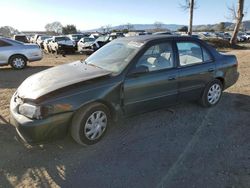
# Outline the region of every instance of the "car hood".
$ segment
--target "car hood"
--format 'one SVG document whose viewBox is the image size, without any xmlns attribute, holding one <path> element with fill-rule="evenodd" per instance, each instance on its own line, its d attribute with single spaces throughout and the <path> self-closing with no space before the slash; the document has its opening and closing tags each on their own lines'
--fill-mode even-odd
<svg viewBox="0 0 250 188">
<path fill-rule="evenodd" d="M 83 43 L 83 46 L 90 46 L 94 44 L 96 42 L 94 41 L 90 42 L 87 42 Z"/>
<path fill-rule="evenodd" d="M 105 70 L 100 68 L 84 64 L 80 61 L 79 61 L 68 64 L 60 65 L 56 67 L 52 68 L 46 70 L 33 75 L 27 78 L 19 87 L 17 91 L 19 97 L 29 99 L 35 100 L 42 96 L 47 94 L 58 89 L 74 84 L 85 81 L 104 76 L 111 74 L 111 72 Z"/>
</svg>

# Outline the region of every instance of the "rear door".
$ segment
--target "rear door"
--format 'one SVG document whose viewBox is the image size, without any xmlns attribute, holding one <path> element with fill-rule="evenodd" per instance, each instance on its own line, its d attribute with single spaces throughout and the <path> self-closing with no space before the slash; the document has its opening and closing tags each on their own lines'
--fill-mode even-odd
<svg viewBox="0 0 250 188">
<path fill-rule="evenodd" d="M 155 44 L 149 47 L 136 63 L 136 67 L 143 65 L 148 67 L 149 72 L 134 76 L 129 76 L 125 79 L 124 84 L 124 108 L 126 115 L 130 115 L 144 112 L 149 111 L 160 108 L 176 103 L 177 99 L 178 85 L 178 71 L 176 68 L 175 57 L 172 45 L 172 42 L 160 42 L 162 43 Z"/>
<path fill-rule="evenodd" d="M 178 51 L 178 56 L 179 82 L 179 101 L 197 99 L 200 97 L 205 87 L 210 81 L 214 79 L 215 73 L 215 65 L 214 60 L 212 56 L 208 50 L 197 41 L 177 41 L 176 44 Z"/>
</svg>

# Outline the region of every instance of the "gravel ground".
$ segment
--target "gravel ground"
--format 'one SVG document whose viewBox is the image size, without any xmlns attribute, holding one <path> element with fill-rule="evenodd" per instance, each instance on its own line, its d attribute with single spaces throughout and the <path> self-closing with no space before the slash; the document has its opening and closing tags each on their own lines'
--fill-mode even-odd
<svg viewBox="0 0 250 188">
<path fill-rule="evenodd" d="M 52 55 L 46 55 L 42 61 L 32 63 L 27 69 L 20 71 L 15 71 L 7 67 L 0 67 L 0 144 L 1 148 L 0 155 L 0 187 L 120 187 L 161 187 L 180 188 L 184 187 L 239 188 L 250 188 L 250 60 L 250 50 L 241 51 L 236 50 L 228 52 L 237 55 L 239 63 L 240 78 L 236 85 L 225 91 L 221 101 L 215 108 L 205 109 L 194 103 L 181 104 L 168 109 L 152 112 L 124 120 L 111 127 L 105 138 L 99 143 L 93 146 L 82 147 L 74 143 L 70 137 L 50 143 L 37 146 L 29 146 L 18 141 L 14 128 L 8 124 L 9 112 L 8 108 L 10 97 L 18 86 L 27 76 L 55 65 L 73 61 L 85 57 L 81 55 L 69 55 L 65 57 Z"/>
</svg>

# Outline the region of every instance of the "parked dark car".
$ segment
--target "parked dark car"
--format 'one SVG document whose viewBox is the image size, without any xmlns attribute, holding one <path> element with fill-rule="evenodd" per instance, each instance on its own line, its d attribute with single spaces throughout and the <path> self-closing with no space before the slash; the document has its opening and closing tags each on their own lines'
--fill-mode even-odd
<svg viewBox="0 0 250 188">
<path fill-rule="evenodd" d="M 181 37 L 157 35 L 132 37 L 114 40 L 88 57 L 85 61 L 79 61 L 45 70 L 26 79 L 14 94 L 10 102 L 11 120 L 20 136 L 27 142 L 39 142 L 64 135 L 69 131 L 76 142 L 83 145 L 95 144 L 102 138 L 112 122 L 120 118 L 158 109 L 188 100 L 197 100 L 205 107 L 213 107 L 219 102 L 223 90 L 231 86 L 237 81 L 239 74 L 237 70 L 237 58 L 233 55 L 219 54 L 215 49 L 198 39 L 190 37 Z"/>
<path fill-rule="evenodd" d="M 70 53 L 74 53 L 75 51 L 75 42 L 70 39 L 69 37 L 63 36 L 53 36 L 51 41 L 49 43 L 49 47 L 52 53 L 62 54 L 70 52 Z"/>
</svg>

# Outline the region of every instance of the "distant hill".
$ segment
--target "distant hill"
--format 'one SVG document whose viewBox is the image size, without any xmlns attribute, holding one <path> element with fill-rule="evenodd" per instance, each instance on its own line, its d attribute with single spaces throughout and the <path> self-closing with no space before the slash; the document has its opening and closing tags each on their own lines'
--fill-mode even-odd
<svg viewBox="0 0 250 188">
<path fill-rule="evenodd" d="M 217 24 L 197 25 L 194 25 L 193 29 L 196 30 L 214 30 L 218 30 L 219 24 L 219 23 Z M 133 30 L 151 30 L 155 29 L 155 25 L 153 24 L 133 24 Z M 172 31 L 176 31 L 180 28 L 186 25 L 170 24 L 163 24 L 162 27 L 162 29 L 170 30 Z M 234 23 L 230 22 L 225 22 L 225 25 L 226 29 L 233 30 L 234 26 Z M 250 30 L 250 20 L 246 21 L 244 21 L 243 24 L 244 28 L 246 28 L 246 30 Z M 111 30 L 119 30 L 124 29 L 124 26 L 122 25 L 117 26 L 111 27 Z M 101 28 L 98 28 L 89 30 L 87 31 L 91 32 L 98 31 L 102 31 Z"/>
<path fill-rule="evenodd" d="M 153 24 L 132 24 L 133 26 L 133 30 L 151 30 L 155 29 L 155 25 Z M 175 31 L 184 26 L 185 25 L 171 24 L 163 24 L 162 27 L 162 29 L 171 30 L 171 31 Z M 111 30 L 121 30 L 125 28 L 124 25 L 121 25 L 117 26 L 111 27 Z M 98 28 L 89 30 L 87 31 L 91 32 L 98 31 L 102 31 L 101 28 Z"/>
</svg>

